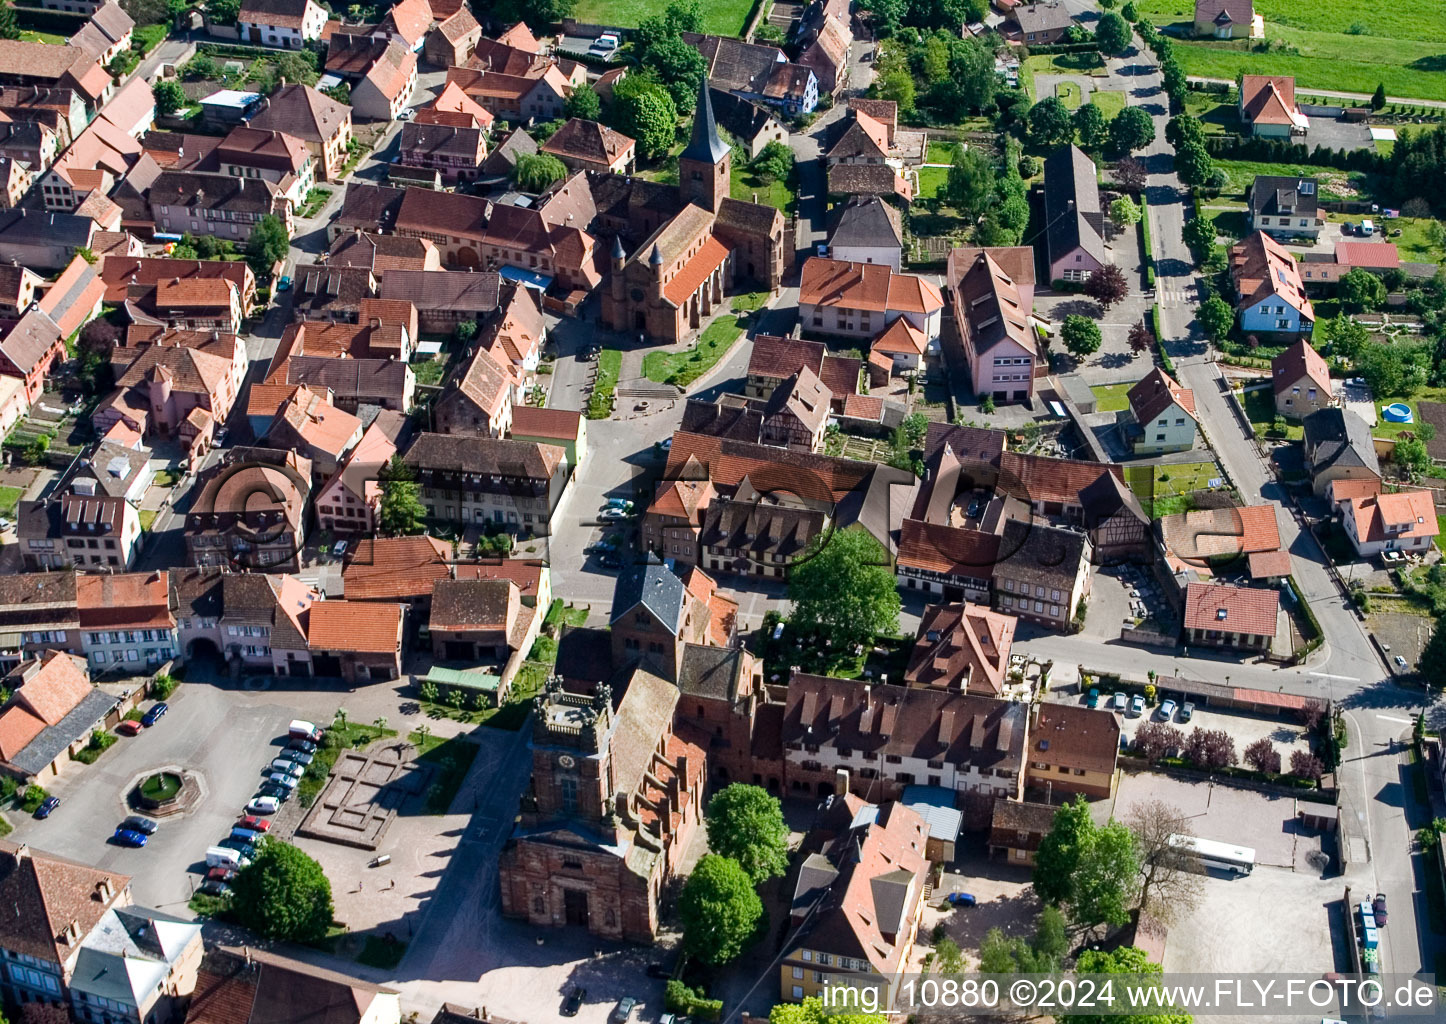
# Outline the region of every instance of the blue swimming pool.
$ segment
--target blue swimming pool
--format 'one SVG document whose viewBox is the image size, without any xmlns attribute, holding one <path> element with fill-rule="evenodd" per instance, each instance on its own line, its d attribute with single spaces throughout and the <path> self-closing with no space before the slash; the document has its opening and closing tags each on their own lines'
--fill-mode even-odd
<svg viewBox="0 0 1446 1024">
<path fill-rule="evenodd" d="M 1393 403 L 1382 408 L 1381 413 L 1383 418 L 1389 422 L 1402 423 L 1413 423 L 1414 414 L 1409 406 L 1403 403 Z"/>
</svg>

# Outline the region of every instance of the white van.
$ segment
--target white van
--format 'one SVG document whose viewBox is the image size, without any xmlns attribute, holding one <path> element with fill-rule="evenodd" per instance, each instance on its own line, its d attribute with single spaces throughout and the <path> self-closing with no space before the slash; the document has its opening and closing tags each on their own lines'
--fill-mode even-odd
<svg viewBox="0 0 1446 1024">
<path fill-rule="evenodd" d="M 237 870 L 249 864 L 249 860 L 241 856 L 240 852 L 227 847 L 214 846 L 207 849 L 206 854 L 206 863 L 208 867 L 220 867 L 232 870 Z"/>
<path fill-rule="evenodd" d="M 322 733 L 313 723 L 302 720 L 292 720 L 289 725 L 289 737 L 295 739 L 303 739 L 312 742 L 319 742 Z"/>
<path fill-rule="evenodd" d="M 1373 236 L 1375 228 L 1373 221 L 1370 219 L 1363 219 L 1361 223 L 1361 234 L 1364 238 Z"/>
<path fill-rule="evenodd" d="M 614 33 L 608 32 L 600 35 L 590 47 L 591 51 L 601 54 L 608 54 L 618 49 L 620 45 L 620 37 Z"/>
</svg>

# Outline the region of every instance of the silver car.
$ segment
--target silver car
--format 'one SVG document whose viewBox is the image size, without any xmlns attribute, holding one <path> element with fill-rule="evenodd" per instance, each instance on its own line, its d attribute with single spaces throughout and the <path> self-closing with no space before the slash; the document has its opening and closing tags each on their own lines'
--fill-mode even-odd
<svg viewBox="0 0 1446 1024">
<path fill-rule="evenodd" d="M 298 777 L 277 772 L 267 775 L 267 781 L 289 791 L 295 790 L 300 781 Z"/>
</svg>

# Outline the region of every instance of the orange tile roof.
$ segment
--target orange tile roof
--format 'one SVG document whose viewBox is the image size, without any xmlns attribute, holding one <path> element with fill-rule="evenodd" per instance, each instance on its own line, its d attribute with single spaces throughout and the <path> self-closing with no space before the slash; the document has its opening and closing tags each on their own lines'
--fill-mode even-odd
<svg viewBox="0 0 1446 1024">
<path fill-rule="evenodd" d="M 1293 124 L 1294 120 L 1291 115 L 1296 111 L 1295 92 L 1295 78 L 1286 76 L 1243 75 L 1240 89 L 1240 102 L 1247 119 L 1255 123 L 1272 124 Z"/>
<path fill-rule="evenodd" d="M 76 579 L 80 628 L 105 628 L 122 625 L 132 628 L 172 628 L 174 623 L 169 610 L 169 573 L 162 571 L 146 573 L 129 573 L 110 575 L 84 575 Z"/>
<path fill-rule="evenodd" d="M 927 343 L 925 335 L 901 316 L 877 335 L 871 346 L 871 351 L 881 352 L 891 354 L 897 353 L 923 355 Z"/>
<path fill-rule="evenodd" d="M 1272 360 L 1272 370 L 1274 381 L 1274 392 L 1278 394 L 1298 384 L 1302 378 L 1308 378 L 1326 397 L 1332 394 L 1329 369 L 1323 357 L 1306 340 L 1301 339 Z"/>
<path fill-rule="evenodd" d="M 1199 560 L 1219 556 L 1248 555 L 1257 552 L 1277 550 L 1281 545 L 1274 504 L 1264 504 L 1235 508 L 1199 509 L 1162 517 L 1160 528 L 1167 550 L 1178 558 Z"/>
<path fill-rule="evenodd" d="M 230 281 L 220 278 L 174 278 L 156 283 L 156 306 L 161 307 L 229 307 L 234 286 Z"/>
<path fill-rule="evenodd" d="M 648 509 L 648 513 L 685 519 L 696 526 L 700 522 L 699 510 L 706 507 L 713 494 L 711 481 L 673 480 L 660 483 L 655 499 Z"/>
<path fill-rule="evenodd" d="M 513 410 L 511 434 L 571 441 L 576 440 L 582 429 L 582 413 L 571 410 L 540 408 L 533 406 L 519 406 Z"/>
<path fill-rule="evenodd" d="M 1190 583 L 1187 588 L 1184 619 L 1184 628 L 1236 633 L 1245 635 L 1275 637 L 1280 592 L 1267 588 L 1245 588 L 1224 584 Z"/>
<path fill-rule="evenodd" d="M 1371 477 L 1367 478 L 1344 478 L 1331 481 L 1330 488 L 1330 495 L 1332 504 L 1342 504 L 1351 499 L 1362 498 L 1380 493 L 1382 484 L 1379 478 Z"/>
<path fill-rule="evenodd" d="M 678 270 L 664 288 L 664 297 L 675 306 L 682 306 L 705 280 L 727 260 L 729 250 L 710 233 L 704 240 L 698 252 Z"/>
<path fill-rule="evenodd" d="M 307 636 L 308 647 L 313 650 L 322 650 L 388 654 L 397 652 L 404 606 L 396 603 L 368 601 L 326 600 L 314 602 L 310 609 Z"/>
<path fill-rule="evenodd" d="M 40 668 L 17 689 L 13 698 L 14 706 L 24 708 L 49 726 L 57 725 L 92 692 L 93 687 L 83 667 L 84 663 L 62 652 L 49 651 L 44 654 Z"/>
<path fill-rule="evenodd" d="M 476 120 L 478 127 L 488 128 L 495 120 L 493 114 L 465 93 L 457 83 L 449 80 L 428 109 L 440 112 L 451 112 L 469 114 Z"/>
<path fill-rule="evenodd" d="M 1417 490 L 1378 494 L 1361 498 L 1353 498 L 1346 502 L 1348 513 L 1356 522 L 1357 535 L 1367 542 L 1436 537 L 1439 532 L 1432 491 Z"/>
<path fill-rule="evenodd" d="M 801 276 L 799 302 L 803 304 L 873 311 L 893 310 L 907 312 L 929 313 L 942 309 L 943 299 L 937 288 L 922 279 L 912 275 L 894 274 L 888 266 L 881 264 L 866 264 L 812 257 L 805 264 Z"/>
<path fill-rule="evenodd" d="M 1254 579 L 1291 576 L 1293 569 L 1291 558 L 1288 552 L 1279 549 L 1272 551 L 1255 552 L 1249 555 L 1248 568 L 1250 576 Z"/>
<path fill-rule="evenodd" d="M 393 538 L 363 538 L 349 555 L 343 571 L 344 592 L 349 600 L 371 600 L 430 595 L 434 581 L 449 577 L 452 554 L 449 543 L 430 536 L 414 536 Z"/>
</svg>

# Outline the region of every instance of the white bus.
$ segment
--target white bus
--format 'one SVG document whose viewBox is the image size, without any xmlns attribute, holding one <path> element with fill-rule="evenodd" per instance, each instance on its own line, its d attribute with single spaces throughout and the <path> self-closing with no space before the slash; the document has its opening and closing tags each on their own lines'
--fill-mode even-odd
<svg viewBox="0 0 1446 1024">
<path fill-rule="evenodd" d="M 1178 834 L 1170 837 L 1168 841 L 1170 846 L 1188 855 L 1206 869 L 1214 869 L 1240 875 L 1250 874 L 1255 864 L 1255 849 Z"/>
</svg>

